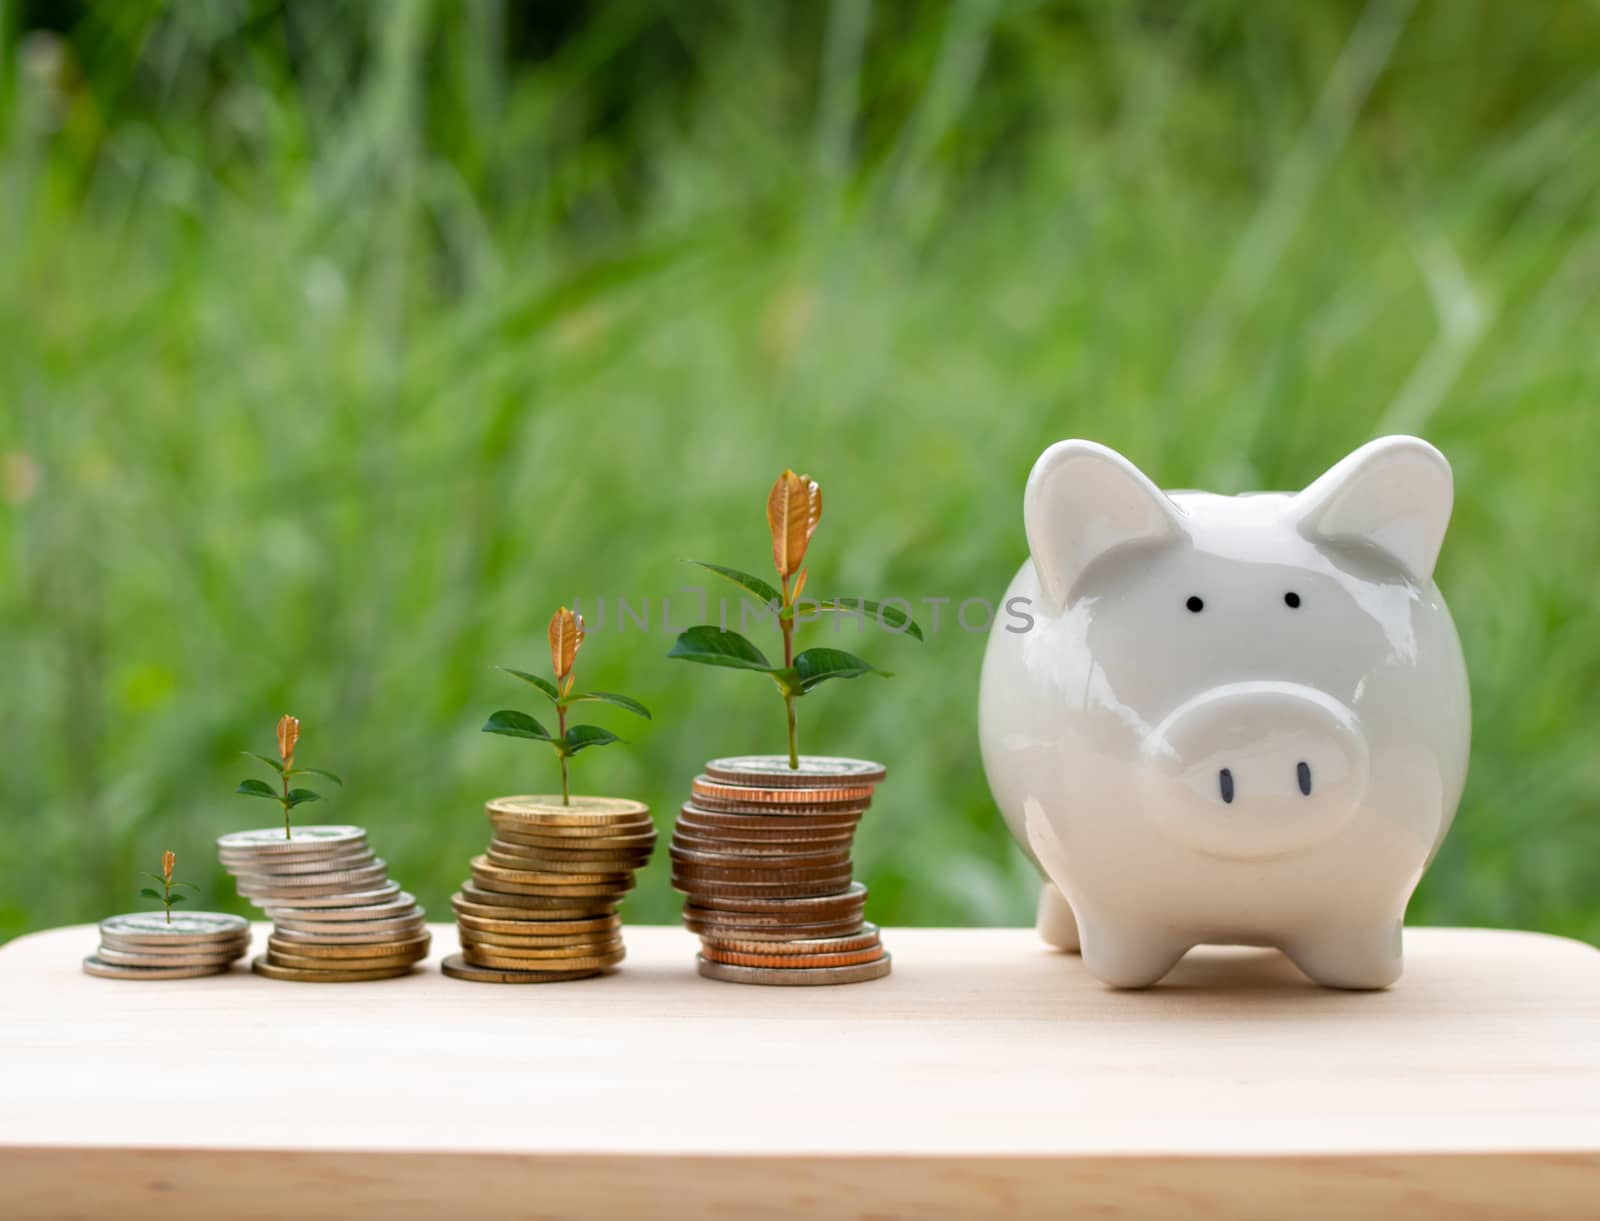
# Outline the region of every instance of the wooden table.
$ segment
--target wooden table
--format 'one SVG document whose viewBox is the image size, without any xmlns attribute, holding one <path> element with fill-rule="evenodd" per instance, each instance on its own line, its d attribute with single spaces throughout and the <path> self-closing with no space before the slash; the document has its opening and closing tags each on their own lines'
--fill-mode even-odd
<svg viewBox="0 0 1600 1221">
<path fill-rule="evenodd" d="M 196 981 L 127 983 L 85 977 L 78 962 L 97 942 L 92 927 L 58 929 L 18 939 L 0 952 L 0 1214 L 8 1217 L 584 1217 L 995 1217 L 1140 1216 L 1545 1218 L 1600 1215 L 1600 952 L 1575 942 L 1517 932 L 1411 929 L 1406 978 L 1387 994 L 1346 994 L 1311 987 L 1274 952 L 1198 951 L 1158 990 L 1110 992 L 1025 930 L 887 930 L 897 969 L 887 981 L 829 989 L 759 989 L 700 980 L 693 972 L 694 938 L 678 928 L 629 927 L 627 965 L 609 978 L 543 987 L 493 987 L 444 979 L 435 961 L 455 946 L 452 926 L 435 926 L 435 959 L 408 979 L 344 986 L 275 983 L 241 971 Z"/>
</svg>

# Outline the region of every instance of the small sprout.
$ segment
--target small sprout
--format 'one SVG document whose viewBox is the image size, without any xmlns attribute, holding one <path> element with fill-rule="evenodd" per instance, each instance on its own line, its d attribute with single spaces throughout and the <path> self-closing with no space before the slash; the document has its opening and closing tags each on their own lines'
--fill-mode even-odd
<svg viewBox="0 0 1600 1221">
<path fill-rule="evenodd" d="M 696 626 L 680 634 L 668 656 L 707 665 L 764 672 L 773 680 L 785 703 L 790 768 L 799 769 L 795 700 L 828 680 L 874 673 L 890 677 L 859 657 L 839 649 L 814 648 L 795 654 L 793 640 L 798 606 L 809 572 L 803 562 L 822 513 L 822 495 L 817 482 L 786 469 L 768 494 L 767 515 L 775 567 L 780 578 L 779 588 L 750 573 L 702 561 L 692 561 L 756 596 L 775 613 L 784 651 L 782 665 L 774 665 L 757 646 L 740 634 L 711 625 Z M 835 598 L 806 603 L 807 612 L 873 614 L 882 626 L 923 639 L 922 631 L 907 612 L 888 604 L 856 598 Z"/>
<path fill-rule="evenodd" d="M 243 753 L 272 768 L 279 778 L 280 789 L 253 777 L 242 781 L 236 790 L 237 794 L 275 800 L 281 804 L 284 812 L 286 839 L 292 838 L 290 811 L 301 804 L 322 800 L 320 793 L 304 788 L 291 786 L 292 778 L 302 775 L 316 775 L 342 786 L 342 781 L 337 775 L 321 769 L 295 766 L 295 752 L 300 736 L 300 721 L 287 713 L 277 723 L 278 759 L 248 751 Z"/>
<path fill-rule="evenodd" d="M 551 618 L 548 633 L 555 682 L 524 671 L 502 667 L 503 671 L 535 688 L 557 708 L 558 732 L 553 736 L 534 717 L 516 710 L 495 711 L 483 727 L 483 732 L 546 742 L 554 748 L 560 763 L 563 805 L 570 805 L 568 758 L 589 747 L 608 745 L 623 740 L 604 728 L 585 724 L 567 726 L 567 711 L 572 705 L 583 702 L 599 702 L 614 705 L 648 720 L 651 715 L 642 703 L 611 692 L 573 692 L 575 657 L 585 637 L 582 616 L 563 606 Z"/>
<path fill-rule="evenodd" d="M 185 901 L 186 895 L 172 893 L 177 889 L 184 888 L 192 890 L 198 889 L 192 884 L 174 880 L 173 875 L 176 859 L 175 853 L 167 849 L 163 854 L 161 863 L 162 873 L 158 875 L 142 871 L 140 876 L 148 878 L 161 887 L 160 891 L 148 886 L 140 889 L 140 896 L 162 903 L 164 910 L 167 924 L 171 925 L 171 909 L 173 904 Z"/>
</svg>

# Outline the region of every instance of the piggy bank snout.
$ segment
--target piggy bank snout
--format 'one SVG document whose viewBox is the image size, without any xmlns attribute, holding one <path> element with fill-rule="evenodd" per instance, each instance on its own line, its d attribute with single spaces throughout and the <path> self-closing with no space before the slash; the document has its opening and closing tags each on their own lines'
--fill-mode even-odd
<svg viewBox="0 0 1600 1221">
<path fill-rule="evenodd" d="M 1171 835 L 1208 854 L 1244 858 L 1279 855 L 1303 849 L 1330 837 L 1349 821 L 1360 805 L 1366 786 L 1369 751 L 1354 712 L 1320 690 L 1293 684 L 1258 682 L 1234 684 L 1205 693 L 1176 708 L 1147 738 L 1144 753 L 1145 802 L 1151 814 Z"/>
</svg>

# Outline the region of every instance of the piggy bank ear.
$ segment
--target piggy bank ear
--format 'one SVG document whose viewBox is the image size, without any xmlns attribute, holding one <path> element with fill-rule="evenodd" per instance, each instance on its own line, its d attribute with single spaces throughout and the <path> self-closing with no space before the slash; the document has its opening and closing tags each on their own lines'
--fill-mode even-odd
<svg viewBox="0 0 1600 1221">
<path fill-rule="evenodd" d="M 1184 534 L 1181 510 L 1128 460 L 1107 447 L 1084 440 L 1067 440 L 1051 446 L 1036 460 L 1024 494 L 1024 521 L 1029 547 L 1045 593 L 1060 608 L 1072 603 L 1079 578 L 1097 558 L 1129 545 L 1152 545 L 1179 539 Z"/>
<path fill-rule="evenodd" d="M 1368 443 L 1346 457 L 1299 494 L 1294 503 L 1302 533 L 1313 540 L 1371 545 L 1394 559 L 1415 582 L 1425 583 L 1430 579 L 1443 541 L 1453 505 L 1453 476 L 1448 462 L 1435 447 L 1415 437 L 1391 435 Z"/>
</svg>

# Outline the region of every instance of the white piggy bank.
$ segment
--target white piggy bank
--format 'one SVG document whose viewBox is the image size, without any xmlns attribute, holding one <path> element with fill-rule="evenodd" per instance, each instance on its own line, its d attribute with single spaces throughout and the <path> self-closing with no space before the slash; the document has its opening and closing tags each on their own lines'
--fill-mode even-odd
<svg viewBox="0 0 1600 1221">
<path fill-rule="evenodd" d="M 1402 971 L 1402 918 L 1409 898 L 1451 823 L 1464 782 L 1470 738 L 1468 682 L 1452 618 L 1431 577 L 1452 508 L 1452 472 L 1440 452 L 1415 437 L 1388 437 L 1358 449 L 1298 494 L 1164 493 L 1117 452 L 1087 441 L 1061 441 L 1039 457 L 1025 488 L 1024 517 L 1031 558 L 1016 575 L 987 644 L 980 695 L 982 757 L 998 806 L 1046 875 L 1038 926 L 1047 942 L 1080 952 L 1089 971 L 1114 987 L 1151 986 L 1197 943 L 1279 946 L 1314 982 L 1341 988 L 1382 988 Z"/>
</svg>

